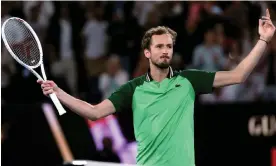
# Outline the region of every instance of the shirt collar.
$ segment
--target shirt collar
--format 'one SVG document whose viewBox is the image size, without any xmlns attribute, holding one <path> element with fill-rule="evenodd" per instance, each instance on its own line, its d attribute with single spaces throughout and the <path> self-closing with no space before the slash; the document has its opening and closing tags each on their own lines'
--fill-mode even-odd
<svg viewBox="0 0 276 166">
<path fill-rule="evenodd" d="M 146 76 L 146 81 L 150 82 L 151 81 L 153 80 L 150 74 L 150 68 L 149 68 L 147 73 Z M 169 74 L 168 72 L 167 78 L 172 78 L 174 74 L 172 69 L 170 65 L 169 67 Z"/>
</svg>

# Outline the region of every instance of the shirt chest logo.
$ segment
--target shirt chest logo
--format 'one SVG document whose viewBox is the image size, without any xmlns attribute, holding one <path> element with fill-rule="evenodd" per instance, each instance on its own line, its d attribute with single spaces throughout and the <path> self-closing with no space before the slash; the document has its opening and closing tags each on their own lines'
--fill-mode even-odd
<svg viewBox="0 0 276 166">
<path fill-rule="evenodd" d="M 176 84 L 175 87 L 180 87 L 182 85 L 180 84 Z"/>
</svg>

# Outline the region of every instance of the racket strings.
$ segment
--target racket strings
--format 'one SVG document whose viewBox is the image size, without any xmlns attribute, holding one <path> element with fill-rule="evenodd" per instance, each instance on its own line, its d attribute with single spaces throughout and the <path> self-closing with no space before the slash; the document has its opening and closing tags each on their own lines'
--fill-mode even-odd
<svg viewBox="0 0 276 166">
<path fill-rule="evenodd" d="M 24 63 L 29 66 L 36 66 L 40 61 L 40 51 L 37 43 L 32 33 L 23 22 L 20 21 L 15 19 L 14 20 L 12 19 L 7 22 L 5 26 L 4 31 L 6 38 L 6 40 L 12 51 L 18 59 Z"/>
</svg>

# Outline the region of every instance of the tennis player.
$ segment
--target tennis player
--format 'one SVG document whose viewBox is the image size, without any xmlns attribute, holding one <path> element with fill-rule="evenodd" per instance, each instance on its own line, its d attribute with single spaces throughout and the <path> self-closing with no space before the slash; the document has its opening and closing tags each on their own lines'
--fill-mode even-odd
<svg viewBox="0 0 276 166">
<path fill-rule="evenodd" d="M 260 37 L 253 49 L 249 54 L 235 69 L 228 71 L 209 72 L 196 70 L 186 70 L 178 72 L 174 71 L 170 66 L 173 53 L 173 48 L 176 38 L 176 33 L 172 30 L 166 27 L 159 26 L 151 29 L 146 32 L 142 40 L 142 47 L 145 55 L 149 60 L 150 67 L 148 73 L 132 80 L 123 85 L 117 90 L 107 99 L 96 105 L 92 105 L 73 97 L 62 90 L 52 81 L 38 81 L 41 85 L 44 95 L 55 93 L 61 102 L 76 113 L 84 117 L 92 120 L 96 120 L 105 117 L 118 111 L 132 110 L 134 123 L 134 131 L 138 146 L 137 164 L 149 166 L 195 166 L 194 145 L 194 126 L 193 116 L 195 96 L 198 94 L 212 93 L 213 88 L 217 88 L 235 84 L 239 84 L 244 82 L 252 71 L 264 53 L 267 46 L 274 34 L 275 28 L 270 18 L 269 10 L 259 21 L 259 33 Z"/>
</svg>

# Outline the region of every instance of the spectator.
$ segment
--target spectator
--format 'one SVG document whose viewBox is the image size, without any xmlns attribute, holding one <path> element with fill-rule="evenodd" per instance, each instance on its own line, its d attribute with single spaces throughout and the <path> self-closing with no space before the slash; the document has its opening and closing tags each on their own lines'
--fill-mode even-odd
<svg viewBox="0 0 276 166">
<path fill-rule="evenodd" d="M 39 5 L 34 5 L 36 6 L 32 6 L 30 9 L 29 17 L 28 17 L 27 21 L 34 30 L 36 33 L 38 37 L 42 43 L 42 45 L 44 44 L 44 40 L 45 34 L 46 26 L 42 25 L 42 24 L 39 20 L 39 15 L 41 8 L 41 6 Z"/>
<path fill-rule="evenodd" d="M 72 45 L 73 41 L 72 32 L 72 24 L 70 19 L 69 16 L 68 6 L 64 5 L 63 5 L 60 10 L 60 18 L 58 23 L 59 25 L 58 27 L 60 31 L 59 36 L 60 34 L 59 38 L 60 58 L 54 57 L 57 59 L 53 62 L 52 67 L 52 72 L 56 77 L 62 75 L 66 81 L 66 82 L 70 89 L 70 91 L 75 97 L 77 94 L 77 74 L 75 61 L 73 48 Z"/>
<path fill-rule="evenodd" d="M 133 11 L 135 16 L 139 19 L 138 20 L 140 26 L 144 26 L 148 17 L 148 13 L 154 9 L 155 6 L 155 2 L 156 3 L 158 2 L 148 1 L 149 2 L 143 1 L 136 1 L 134 7 L 134 11 Z"/>
<path fill-rule="evenodd" d="M 215 26 L 216 43 L 216 44 L 222 46 L 223 48 L 225 40 L 226 36 L 225 36 L 223 24 L 219 23 L 218 22 Z"/>
<path fill-rule="evenodd" d="M 106 53 L 107 45 L 107 36 L 106 32 L 108 24 L 107 22 L 103 20 L 104 8 L 102 2 L 96 2 L 93 6 L 93 8 L 91 8 L 87 9 L 87 21 L 84 26 L 83 28 L 83 32 L 82 34 L 84 38 L 84 49 L 86 65 L 89 77 L 98 76 L 104 70 L 104 66 L 102 65 L 104 62 Z"/>
<path fill-rule="evenodd" d="M 32 10 L 32 9 L 36 8 L 34 9 L 38 11 L 36 11 L 37 23 L 43 27 L 44 28 L 45 28 L 49 25 L 49 21 L 51 17 L 52 17 L 54 13 L 55 7 L 53 3 L 54 2 L 48 1 L 24 1 L 23 11 L 26 16 L 27 20 L 29 20 L 33 17 Z"/>
<path fill-rule="evenodd" d="M 225 59 L 223 53 L 222 47 L 219 45 L 218 45 L 215 43 L 216 39 L 215 32 L 213 28 L 210 28 L 205 32 L 204 37 L 204 42 L 196 47 L 194 53 L 193 57 L 193 61 L 192 63 L 194 68 L 210 71 L 217 71 L 225 68 Z"/>
<path fill-rule="evenodd" d="M 121 66 L 119 57 L 115 55 L 112 55 L 108 60 L 106 64 L 106 72 L 105 72 L 100 75 L 99 82 L 99 89 L 100 89 L 102 93 L 103 99 L 107 98 L 112 93 L 119 87 L 127 82 L 129 78 L 127 72 L 124 70 L 123 70 Z"/>
</svg>

